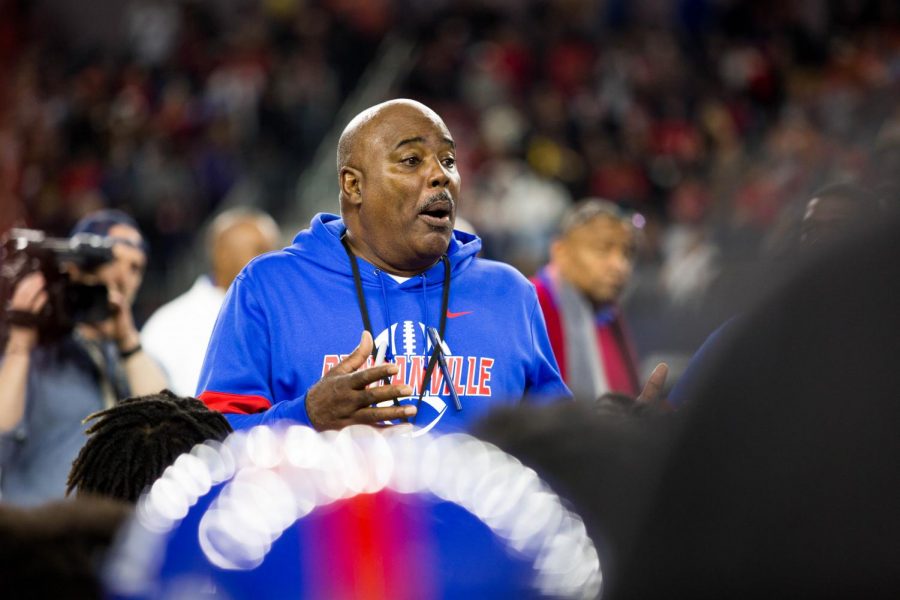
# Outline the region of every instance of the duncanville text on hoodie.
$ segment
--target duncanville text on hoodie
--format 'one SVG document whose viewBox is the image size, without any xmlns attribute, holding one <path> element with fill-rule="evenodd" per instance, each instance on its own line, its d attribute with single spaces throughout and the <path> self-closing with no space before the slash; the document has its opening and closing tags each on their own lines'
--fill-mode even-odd
<svg viewBox="0 0 900 600">
<path fill-rule="evenodd" d="M 427 383 L 422 381 L 433 349 L 425 328 L 439 328 L 445 270 L 442 260 L 423 273 L 401 282 L 363 259 L 356 257 L 375 343 L 399 369 L 391 383 L 411 385 L 415 395 L 400 399 L 401 404 L 416 403 L 424 385 L 425 390 L 413 423 L 421 431 L 465 431 L 492 408 L 522 402 L 545 402 L 572 398 L 559 373 L 533 285 L 511 266 L 475 257 L 482 246 L 478 237 L 454 230 L 447 253 L 451 275 L 442 348 L 451 379 L 448 383 L 437 365 Z M 350 260 L 340 240 L 346 228 L 339 216 L 319 213 L 286 249 L 256 257 L 238 276 L 229 289 L 211 337 L 199 382 L 198 395 L 211 409 L 221 411 L 236 429 L 288 419 L 309 426 L 305 403 L 307 390 L 358 345 L 363 326 Z M 463 409 L 455 407 L 448 385 L 454 386 Z"/>
</svg>

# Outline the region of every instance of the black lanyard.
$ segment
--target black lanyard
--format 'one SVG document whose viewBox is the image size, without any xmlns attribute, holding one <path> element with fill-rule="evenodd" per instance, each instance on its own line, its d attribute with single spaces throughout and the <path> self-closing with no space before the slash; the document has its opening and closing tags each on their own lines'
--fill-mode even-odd
<svg viewBox="0 0 900 600">
<path fill-rule="evenodd" d="M 346 230 L 341 237 L 341 242 L 349 258 L 353 275 L 358 304 L 365 330 L 372 334 L 373 344 L 372 357 L 376 357 L 377 349 L 374 345 L 374 334 L 368 312 L 357 261 L 347 239 Z M 439 326 L 440 340 L 443 341 L 445 333 L 451 281 L 451 273 L 449 260 L 446 254 L 441 254 L 441 260 L 444 266 L 444 279 L 442 289 L 442 299 Z M 426 385 L 430 380 L 431 375 L 437 362 L 438 354 L 441 350 L 439 346 L 434 346 L 423 379 L 417 404 L 418 409 L 426 389 Z M 384 378 L 385 385 L 390 385 L 390 378 Z M 394 404 L 399 406 L 399 402 L 395 399 Z M 448 381 L 447 386 L 454 385 Z M 392 324 L 388 323 L 388 328 Z"/>
</svg>

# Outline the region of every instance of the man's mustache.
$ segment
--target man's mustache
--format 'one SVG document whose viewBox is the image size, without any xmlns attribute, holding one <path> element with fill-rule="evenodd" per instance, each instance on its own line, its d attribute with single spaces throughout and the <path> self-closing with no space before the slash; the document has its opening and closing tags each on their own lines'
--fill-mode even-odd
<svg viewBox="0 0 900 600">
<path fill-rule="evenodd" d="M 454 213 L 455 202 L 450 193 L 446 190 L 442 190 L 442 191 L 429 197 L 420 209 L 420 212 L 424 212 L 432 209 L 435 205 L 444 204 L 449 204 L 449 210 Z"/>
</svg>

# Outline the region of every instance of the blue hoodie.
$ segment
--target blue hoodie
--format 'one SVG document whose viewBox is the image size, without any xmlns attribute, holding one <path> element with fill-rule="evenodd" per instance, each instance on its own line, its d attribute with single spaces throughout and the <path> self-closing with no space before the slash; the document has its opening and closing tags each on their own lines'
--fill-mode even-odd
<svg viewBox="0 0 900 600">
<path fill-rule="evenodd" d="M 319 213 L 286 249 L 260 256 L 247 265 L 230 286 L 212 335 L 199 381 L 198 396 L 211 408 L 223 412 L 235 429 L 287 419 L 310 425 L 305 406 L 306 391 L 358 345 L 363 326 L 350 263 L 340 239 L 346 228 L 339 216 Z M 413 424 L 421 428 L 447 432 L 466 430 L 495 406 L 515 404 L 521 401 L 546 402 L 571 396 L 560 376 L 533 285 L 509 265 L 477 258 L 482 242 L 475 236 L 455 230 L 447 252 L 451 270 L 450 298 L 443 346 L 451 376 L 463 408 L 458 412 L 439 368 L 435 368 Z M 443 262 L 401 283 L 363 259 L 357 258 L 366 302 L 377 348 L 387 343 L 386 359 L 401 367 L 391 383 L 411 385 L 416 396 L 401 399 L 401 403 L 416 403 L 431 350 L 424 328 L 439 326 L 444 274 Z"/>
</svg>

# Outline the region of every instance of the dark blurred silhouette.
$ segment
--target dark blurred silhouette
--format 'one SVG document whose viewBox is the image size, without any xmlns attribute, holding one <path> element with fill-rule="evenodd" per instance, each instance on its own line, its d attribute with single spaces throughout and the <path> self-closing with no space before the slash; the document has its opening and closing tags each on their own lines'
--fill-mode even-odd
<svg viewBox="0 0 900 600">
<path fill-rule="evenodd" d="M 58 501 L 32 508 L 20 508 L 0 503 L 0 581 L 3 587 L 3 596 L 9 598 L 47 598 L 90 599 L 101 598 L 99 570 L 119 528 L 131 512 L 132 506 L 111 499 L 91 497 Z"/>
<path fill-rule="evenodd" d="M 813 248 L 820 248 L 824 244 L 833 243 L 855 232 L 854 229 L 868 225 L 881 213 L 882 209 L 877 199 L 866 189 L 852 182 L 840 182 L 828 185 L 815 192 L 807 202 L 801 222 L 799 240 L 800 248 L 807 252 Z"/>
<path fill-rule="evenodd" d="M 900 372 L 893 363 L 900 337 L 900 281 L 893 276 L 900 261 L 900 223 L 895 217 L 863 235 L 857 235 L 814 256 L 763 303 L 739 320 L 684 390 L 690 402 L 681 416 L 684 426 L 672 450 L 646 520 L 625 568 L 607 591 L 606 598 L 896 598 L 900 592 L 900 515 L 895 506 L 900 493 L 900 405 L 897 394 Z"/>
<path fill-rule="evenodd" d="M 498 446 L 535 470 L 552 488 L 569 501 L 583 518 L 600 557 L 605 589 L 616 579 L 624 556 L 629 554 L 641 518 L 653 494 L 663 456 L 675 427 L 676 415 L 661 415 L 647 404 L 635 403 L 631 397 L 609 395 L 594 406 L 587 402 L 566 403 L 547 407 L 524 407 L 495 411 L 476 428 L 475 435 Z"/>
</svg>

